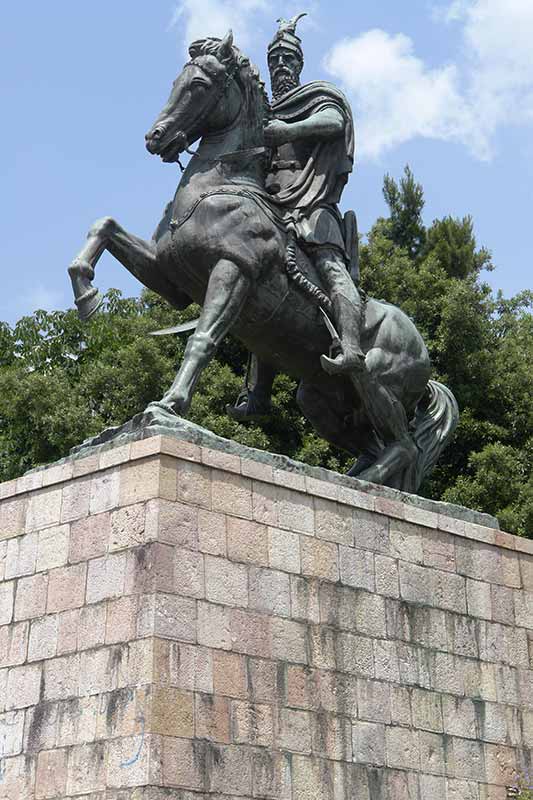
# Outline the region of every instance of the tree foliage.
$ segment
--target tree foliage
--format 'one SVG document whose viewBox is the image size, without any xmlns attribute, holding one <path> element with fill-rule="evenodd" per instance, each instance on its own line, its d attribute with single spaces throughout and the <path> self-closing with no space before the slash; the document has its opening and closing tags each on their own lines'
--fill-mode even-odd
<svg viewBox="0 0 533 800">
<path fill-rule="evenodd" d="M 483 271 L 493 269 L 489 252 L 476 245 L 471 218 L 446 217 L 427 226 L 423 222 L 424 194 L 408 167 L 399 182 L 386 175 L 383 190 L 390 213 L 377 220 L 361 249 L 362 285 L 369 295 L 397 304 L 413 318 L 429 347 L 435 378 L 447 384 L 458 398 L 462 416 L 454 443 L 449 448 L 421 493 L 497 515 L 505 529 L 533 537 L 533 292 L 523 292 L 510 300 L 493 293 L 483 278 Z M 126 299 L 113 289 L 106 297 L 105 311 L 83 325 L 74 311 L 39 312 L 20 320 L 14 328 L 0 322 L 0 481 L 11 478 L 38 464 L 48 463 L 68 453 L 69 448 L 110 425 L 121 424 L 165 393 L 183 357 L 185 341 L 182 337 L 149 337 L 150 331 L 191 319 L 199 312 L 197 306 L 178 313 L 148 290 L 138 299 Z M 189 415 L 192 421 L 244 444 L 286 454 L 309 463 L 343 471 L 352 461 L 318 437 L 297 411 L 294 403 L 295 381 L 281 374 L 275 381 L 272 419 L 263 425 L 242 426 L 226 416 L 225 405 L 234 401 L 242 385 L 247 354 L 236 341 L 228 337 L 201 378 Z"/>
</svg>

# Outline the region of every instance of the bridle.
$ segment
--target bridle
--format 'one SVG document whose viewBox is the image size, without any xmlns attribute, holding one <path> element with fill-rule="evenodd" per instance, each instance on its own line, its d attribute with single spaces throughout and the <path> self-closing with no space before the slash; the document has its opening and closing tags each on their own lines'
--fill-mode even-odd
<svg viewBox="0 0 533 800">
<path fill-rule="evenodd" d="M 238 71 L 238 66 L 236 63 L 224 72 L 224 78 L 218 78 L 211 73 L 202 65 L 197 62 L 196 58 L 184 64 L 184 71 L 188 66 L 193 66 L 197 68 L 211 81 L 217 85 L 217 89 L 214 93 L 209 102 L 199 115 L 194 120 L 191 130 L 202 125 L 210 116 L 217 107 L 224 96 L 233 80 L 240 91 L 242 100 L 242 89 L 239 82 L 234 78 Z M 235 125 L 241 110 L 240 106 L 234 118 L 224 129 L 217 131 L 217 135 L 222 135 L 229 131 Z M 196 156 L 195 152 L 186 147 L 184 151 L 191 155 Z M 185 170 L 178 157 L 177 162 L 182 172 Z M 185 135 L 187 142 L 189 138 Z"/>
</svg>

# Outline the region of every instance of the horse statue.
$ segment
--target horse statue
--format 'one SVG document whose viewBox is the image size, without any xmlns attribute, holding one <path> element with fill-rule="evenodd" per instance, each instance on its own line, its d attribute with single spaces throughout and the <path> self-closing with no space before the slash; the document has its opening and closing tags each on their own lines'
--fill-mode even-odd
<svg viewBox="0 0 533 800">
<path fill-rule="evenodd" d="M 326 374 L 319 357 L 339 343 L 327 312 L 332 307 L 310 259 L 299 247 L 265 186 L 269 152 L 264 142 L 264 125 L 269 116 L 269 102 L 256 69 L 235 45 L 231 32 L 222 40 L 207 38 L 191 44 L 190 59 L 174 82 L 168 101 L 145 138 L 150 153 L 159 155 L 164 162 L 175 162 L 196 141 L 201 140 L 183 175 L 173 198 L 149 243 L 127 232 L 110 216 L 99 220 L 91 228 L 85 245 L 68 269 L 81 319 L 91 318 L 103 301 L 93 282 L 95 265 L 106 249 L 144 285 L 180 310 L 195 302 L 202 306 L 201 317 L 187 344 L 183 361 L 172 385 L 157 406 L 168 414 L 186 415 L 198 380 L 223 338 L 230 332 L 266 363 L 299 379 L 297 405 L 321 437 L 357 457 L 350 476 L 415 493 L 450 439 L 459 419 L 456 401 L 448 388 L 430 379 L 430 362 L 427 349 L 413 322 L 399 308 L 380 300 L 366 298 L 361 340 L 366 366 L 355 374 Z"/>
</svg>

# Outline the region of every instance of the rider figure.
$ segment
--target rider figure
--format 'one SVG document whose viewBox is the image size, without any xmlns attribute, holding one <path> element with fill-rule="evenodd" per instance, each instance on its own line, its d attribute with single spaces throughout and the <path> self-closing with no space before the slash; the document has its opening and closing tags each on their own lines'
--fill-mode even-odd
<svg viewBox="0 0 533 800">
<path fill-rule="evenodd" d="M 344 224 L 337 205 L 353 166 L 354 136 L 351 110 L 345 96 L 331 84 L 319 81 L 300 86 L 300 75 L 304 62 L 300 38 L 296 34 L 296 24 L 304 14 L 300 14 L 289 21 L 279 20 L 279 28 L 268 49 L 268 60 L 273 96 L 272 110 L 274 119 L 265 127 L 265 143 L 273 149 L 272 167 L 265 186 L 277 204 L 284 209 L 286 218 L 296 232 L 298 242 L 314 263 L 326 291 L 332 302 L 333 316 L 341 341 L 341 352 L 334 358 L 321 356 L 322 367 L 329 373 L 347 373 L 364 368 L 364 357 L 360 343 L 362 304 L 360 295 L 347 267 L 349 260 L 345 239 Z M 233 407 L 228 407 L 229 414 L 236 420 L 252 419 L 269 412 L 272 383 L 276 373 L 272 367 L 253 356 L 247 387 Z"/>
</svg>

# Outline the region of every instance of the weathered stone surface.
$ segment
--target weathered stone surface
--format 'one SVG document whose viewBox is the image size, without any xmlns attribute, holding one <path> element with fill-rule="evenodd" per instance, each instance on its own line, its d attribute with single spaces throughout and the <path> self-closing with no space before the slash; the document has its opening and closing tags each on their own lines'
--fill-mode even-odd
<svg viewBox="0 0 533 800">
<path fill-rule="evenodd" d="M 103 450 L 104 461 L 76 462 L 76 479 L 61 468 L 24 487 L 25 495 L 8 513 L 12 533 L 0 545 L 0 798 L 28 800 L 170 800 L 232 800 L 348 800 L 425 800 L 503 800 L 523 748 L 533 748 L 533 586 L 528 555 L 507 549 L 510 539 L 467 538 L 467 525 L 456 518 L 440 527 L 433 507 L 405 509 L 399 497 L 353 489 L 323 478 L 259 462 L 246 466 L 241 454 L 188 449 L 176 442 L 163 454 L 161 441 L 145 439 L 116 453 Z M 141 473 L 135 474 L 136 458 L 144 460 Z"/>
</svg>

